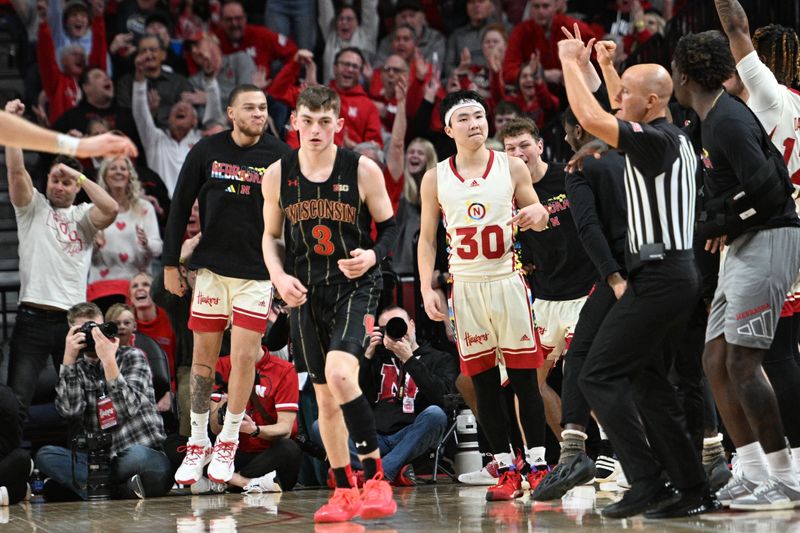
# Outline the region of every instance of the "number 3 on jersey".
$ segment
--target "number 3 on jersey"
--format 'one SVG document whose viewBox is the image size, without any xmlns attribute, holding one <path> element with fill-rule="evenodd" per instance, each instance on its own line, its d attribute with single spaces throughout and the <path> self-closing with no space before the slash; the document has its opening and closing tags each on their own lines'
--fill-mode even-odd
<svg viewBox="0 0 800 533">
<path fill-rule="evenodd" d="M 476 238 L 479 228 L 473 227 L 465 227 L 456 229 L 456 235 L 462 238 L 457 249 L 456 247 L 456 252 L 461 259 L 470 260 L 477 258 L 480 252 L 488 259 L 497 259 L 503 256 L 505 252 L 504 247 L 504 237 L 503 228 L 497 225 L 487 225 L 480 230 L 480 244 Z"/>
<path fill-rule="evenodd" d="M 334 246 L 331 240 L 331 231 L 327 226 L 320 224 L 312 227 L 312 237 L 317 240 L 317 244 L 314 245 L 313 249 L 317 254 L 327 256 L 332 254 L 334 250 Z"/>
</svg>

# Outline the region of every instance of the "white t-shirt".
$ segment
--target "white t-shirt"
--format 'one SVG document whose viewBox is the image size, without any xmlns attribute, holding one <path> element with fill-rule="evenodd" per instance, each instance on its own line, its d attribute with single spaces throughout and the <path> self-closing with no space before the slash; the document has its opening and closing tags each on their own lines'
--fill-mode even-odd
<svg viewBox="0 0 800 533">
<path fill-rule="evenodd" d="M 65 310 L 86 300 L 87 275 L 89 270 L 94 237 L 97 231 L 90 219 L 89 211 L 94 205 L 86 203 L 61 209 L 53 208 L 42 193 L 35 191 L 31 201 L 27 206 L 15 209 L 18 230 L 21 286 L 19 301 L 51 306 Z"/>
<path fill-rule="evenodd" d="M 780 84 L 768 67 L 761 62 L 755 50 L 742 59 L 737 65 L 737 70 L 750 95 L 747 104 L 758 118 L 769 135 L 773 143 L 784 156 L 792 181 L 797 189 L 800 184 L 800 92 Z"/>
</svg>

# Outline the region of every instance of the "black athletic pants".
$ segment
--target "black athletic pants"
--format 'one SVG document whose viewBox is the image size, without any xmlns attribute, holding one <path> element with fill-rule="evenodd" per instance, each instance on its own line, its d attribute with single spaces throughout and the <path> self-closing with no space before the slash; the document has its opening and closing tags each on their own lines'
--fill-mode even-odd
<svg viewBox="0 0 800 533">
<path fill-rule="evenodd" d="M 702 490 L 707 482 L 698 453 L 689 439 L 675 391 L 667 378 L 671 355 L 664 340 L 682 335 L 693 309 L 687 302 L 695 302 L 699 297 L 700 281 L 691 252 L 670 253 L 663 261 L 645 263 L 641 268 L 632 269 L 625 294 L 612 308 L 602 325 L 586 359 L 578 384 L 609 437 L 630 483 L 653 482 L 660 477 L 663 464 L 673 485 L 680 490 Z M 628 390 L 632 390 L 633 402 L 631 402 Z"/>
<path fill-rule="evenodd" d="M 290 439 L 281 439 L 272 442 L 270 448 L 258 453 L 252 453 L 237 451 L 235 458 L 235 466 L 239 474 L 247 478 L 255 478 L 263 476 L 272 471 L 276 471 L 279 483 L 283 491 L 290 491 L 296 485 L 301 465 L 302 452 L 296 442 Z"/>
</svg>

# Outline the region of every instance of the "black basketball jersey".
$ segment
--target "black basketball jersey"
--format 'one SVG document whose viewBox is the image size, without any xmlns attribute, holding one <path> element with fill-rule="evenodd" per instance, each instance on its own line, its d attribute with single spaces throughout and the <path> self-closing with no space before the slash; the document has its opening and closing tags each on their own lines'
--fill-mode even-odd
<svg viewBox="0 0 800 533">
<path fill-rule="evenodd" d="M 281 182 L 280 203 L 285 215 L 287 270 L 306 285 L 327 285 L 350 282 L 338 267 L 337 260 L 351 258 L 350 252 L 356 248 L 371 249 L 374 244 L 370 234 L 372 218 L 367 206 L 360 197 L 358 186 L 358 162 L 360 155 L 350 150 L 338 148 L 331 174 L 324 182 L 317 183 L 309 180 L 301 173 L 297 149 L 281 158 Z M 377 269 L 373 267 L 364 277 L 375 274 Z"/>
</svg>

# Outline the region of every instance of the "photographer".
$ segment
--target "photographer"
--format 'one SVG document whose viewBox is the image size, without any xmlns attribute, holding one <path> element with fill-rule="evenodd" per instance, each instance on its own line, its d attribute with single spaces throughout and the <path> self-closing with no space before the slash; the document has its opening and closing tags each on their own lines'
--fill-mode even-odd
<svg viewBox="0 0 800 533">
<path fill-rule="evenodd" d="M 116 329 L 102 324 L 103 316 L 96 304 L 82 303 L 73 306 L 66 315 L 70 327 L 56 391 L 55 408 L 63 418 L 80 420 L 82 431 L 73 440 L 73 450 L 55 446 L 43 446 L 36 455 L 36 463 L 44 476 L 50 478 L 45 485 L 44 498 L 57 500 L 82 499 L 103 499 L 109 495 L 119 498 L 127 498 L 165 495 L 173 485 L 169 461 L 160 448 L 165 437 L 161 419 L 156 412 L 151 373 L 147 360 L 141 351 L 133 347 L 119 346 L 119 339 L 105 336 L 116 334 Z M 107 479 L 89 478 L 89 463 L 107 466 Z"/>
<path fill-rule="evenodd" d="M 374 328 L 360 368 L 359 383 L 373 410 L 384 471 L 387 480 L 401 486 L 415 485 L 415 476 L 409 462 L 436 444 L 447 424 L 447 418 L 443 408 L 445 395 L 453 392 L 458 369 L 457 361 L 452 355 L 438 350 L 426 343 L 417 344 L 415 323 L 404 309 L 391 305 L 378 316 L 378 326 Z M 353 468 L 360 468 L 356 458 L 355 449 L 351 439 L 350 446 Z M 319 431 L 315 422 L 314 431 Z"/>
</svg>

